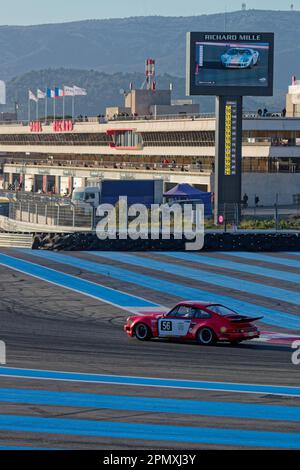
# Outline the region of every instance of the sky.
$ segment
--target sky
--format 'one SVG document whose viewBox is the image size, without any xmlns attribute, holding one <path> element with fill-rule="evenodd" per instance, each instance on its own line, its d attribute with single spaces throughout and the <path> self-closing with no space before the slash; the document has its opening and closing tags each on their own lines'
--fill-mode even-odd
<svg viewBox="0 0 300 470">
<path fill-rule="evenodd" d="M 147 16 L 152 15 L 175 16 L 185 16 L 217 13 L 226 11 L 240 10 L 242 3 L 246 3 L 248 9 L 256 8 L 258 9 L 289 10 L 293 2 L 295 11 L 300 9 L 300 0 L 215 0 L 211 2 L 204 0 L 110 0 L 52 0 L 48 2 L 39 0 L 0 0 L 1 13 L 0 20 L 0 24 L 5 25 L 24 25 L 74 21 L 86 19 L 120 18 L 132 16 Z"/>
</svg>

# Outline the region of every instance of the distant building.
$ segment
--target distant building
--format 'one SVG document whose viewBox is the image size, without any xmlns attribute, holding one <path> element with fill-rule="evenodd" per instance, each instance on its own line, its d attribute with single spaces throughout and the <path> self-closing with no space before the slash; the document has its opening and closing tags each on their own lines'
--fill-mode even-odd
<svg viewBox="0 0 300 470">
<path fill-rule="evenodd" d="M 4 81 L 2 80 L 0 80 L 0 103 L 1 105 L 5 105 L 6 103 L 6 85 Z"/>
<path fill-rule="evenodd" d="M 292 80 L 292 84 L 293 85 L 289 86 L 288 92 L 286 96 L 286 116 L 289 117 L 300 117 L 300 80 L 297 80 L 295 76 L 293 76 Z"/>
<path fill-rule="evenodd" d="M 106 115 L 108 119 L 115 117 L 121 117 L 122 115 L 137 116 L 143 117 L 144 116 L 159 116 L 168 115 L 170 116 L 180 114 L 199 114 L 199 104 L 194 104 L 189 101 L 188 103 L 183 101 L 175 104 L 172 103 L 172 90 L 157 90 L 139 89 L 137 90 L 130 90 L 125 96 L 125 103 L 123 107 L 108 107 L 106 110 Z"/>
<path fill-rule="evenodd" d="M 0 121 L 3 122 L 13 122 L 17 121 L 17 113 L 15 112 L 0 112 Z"/>
<path fill-rule="evenodd" d="M 146 64 L 145 78 L 146 89 L 134 89 L 133 84 L 130 84 L 130 91 L 124 94 L 125 98 L 124 106 L 120 107 L 108 107 L 106 110 L 106 115 L 108 119 L 118 117 L 135 116 L 139 117 L 158 116 L 184 115 L 199 114 L 199 104 L 193 104 L 192 100 L 179 100 L 176 102 L 172 102 L 172 91 L 173 87 L 170 83 L 170 90 L 158 90 L 155 79 L 155 61 L 152 59 L 147 59 Z"/>
<path fill-rule="evenodd" d="M 0 151 L 2 167 L 2 182 L 5 189 L 18 185 L 26 191 L 45 192 L 54 192 L 58 194 L 70 194 L 74 188 L 93 184 L 102 179 L 163 179 L 166 192 L 178 183 L 188 183 L 201 190 L 214 192 L 216 122 L 215 115 L 197 115 L 191 101 L 172 102 L 170 90 L 159 92 L 152 90 L 130 90 L 124 108 L 110 108 L 113 114 L 108 119 L 98 118 L 80 119 L 65 127 L 59 122 L 40 122 L 38 126 L 28 126 L 26 122 L 12 123 L 0 122 Z M 258 195 L 261 205 L 273 205 L 278 198 L 279 204 L 290 204 L 300 200 L 300 111 L 299 104 L 294 104 L 298 83 L 295 79 L 287 95 L 287 115 L 281 110 L 277 113 L 267 113 L 264 117 L 256 113 L 244 113 L 243 120 L 242 165 L 243 172 L 242 191 L 248 195 L 250 202 Z M 139 116 L 132 115 L 136 110 L 143 111 Z"/>
</svg>

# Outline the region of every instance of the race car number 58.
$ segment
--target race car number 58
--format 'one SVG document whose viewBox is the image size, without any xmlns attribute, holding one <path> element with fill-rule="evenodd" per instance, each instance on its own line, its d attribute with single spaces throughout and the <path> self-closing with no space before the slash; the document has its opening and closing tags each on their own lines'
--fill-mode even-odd
<svg viewBox="0 0 300 470">
<path fill-rule="evenodd" d="M 170 332 L 172 331 L 172 322 L 170 321 L 161 321 L 161 331 Z"/>
</svg>

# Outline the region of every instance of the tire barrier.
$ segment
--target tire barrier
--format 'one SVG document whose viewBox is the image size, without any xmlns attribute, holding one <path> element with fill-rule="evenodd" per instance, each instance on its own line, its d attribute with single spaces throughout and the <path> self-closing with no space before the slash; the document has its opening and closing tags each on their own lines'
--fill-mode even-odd
<svg viewBox="0 0 300 470">
<path fill-rule="evenodd" d="M 72 233 L 66 234 L 45 233 L 34 236 L 33 249 L 37 249 L 61 251 L 185 251 L 185 246 L 186 240 L 139 240 L 135 241 L 131 240 L 99 240 L 95 233 Z M 285 232 L 269 233 L 207 233 L 205 236 L 205 243 L 202 251 L 243 251 L 268 252 L 281 251 L 300 251 L 300 233 L 289 233 Z"/>
</svg>

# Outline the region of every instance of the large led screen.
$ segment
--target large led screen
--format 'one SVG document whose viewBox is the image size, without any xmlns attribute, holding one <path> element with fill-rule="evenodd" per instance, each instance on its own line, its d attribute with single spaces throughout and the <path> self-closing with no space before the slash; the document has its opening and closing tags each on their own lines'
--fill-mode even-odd
<svg viewBox="0 0 300 470">
<path fill-rule="evenodd" d="M 251 96 L 260 95 L 273 95 L 273 53 L 274 37 L 272 33 L 188 33 L 187 90 L 187 95 L 247 95 Z"/>
</svg>

